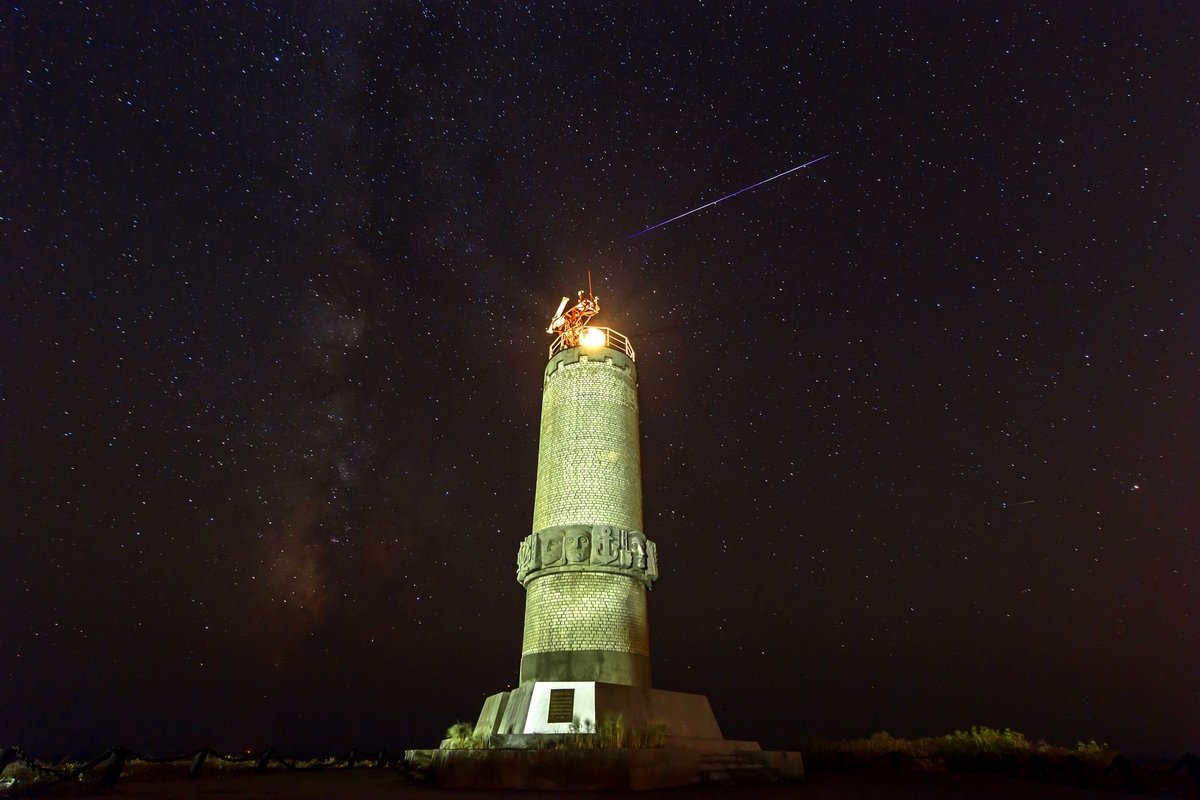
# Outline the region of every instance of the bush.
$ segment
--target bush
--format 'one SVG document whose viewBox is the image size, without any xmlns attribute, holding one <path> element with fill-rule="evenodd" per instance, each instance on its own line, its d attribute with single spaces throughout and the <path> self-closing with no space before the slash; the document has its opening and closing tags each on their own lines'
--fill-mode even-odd
<svg viewBox="0 0 1200 800">
<path fill-rule="evenodd" d="M 577 717 L 571 724 L 571 733 L 567 737 L 551 741 L 551 746 L 560 749 L 599 749 L 632 748 L 636 749 L 659 748 L 665 746 L 667 731 L 666 725 L 654 725 L 643 728 L 628 728 L 623 715 L 606 715 L 598 727 L 588 718 L 581 722 Z"/>
<path fill-rule="evenodd" d="M 1093 740 L 1086 742 L 1078 741 L 1072 753 L 1083 761 L 1095 767 L 1103 768 L 1108 766 L 1117 754 L 1116 750 L 1112 748 L 1106 743 L 1100 743 Z"/>
<path fill-rule="evenodd" d="M 846 740 L 833 740 L 816 737 L 805 738 L 794 746 L 815 766 L 855 766 L 879 760 L 890 754 L 899 754 L 920 760 L 926 764 L 943 761 L 954 766 L 972 768 L 993 768 L 997 763 L 1006 759 L 1021 763 L 1035 756 L 1059 763 L 1072 755 L 1095 767 L 1105 768 L 1117 753 L 1107 745 L 1093 741 L 1079 742 L 1071 749 L 1041 741 L 1032 742 L 1023 734 L 1009 728 L 1000 730 L 982 726 L 974 726 L 966 731 L 959 730 L 942 736 L 908 739 L 895 737 L 885 731 L 875 733 L 865 738 Z"/>
<path fill-rule="evenodd" d="M 449 741 L 448 749 L 488 749 L 491 745 L 488 737 L 474 734 L 474 726 L 467 722 L 459 721 L 446 730 L 446 737 Z"/>
<path fill-rule="evenodd" d="M 1001 731 L 986 727 L 973 726 L 969 731 L 956 731 L 941 738 L 939 752 L 943 755 L 970 758 L 990 757 L 998 759 L 1006 756 L 1028 755 L 1031 751 L 1030 741 L 1021 733 L 1008 728 Z"/>
</svg>

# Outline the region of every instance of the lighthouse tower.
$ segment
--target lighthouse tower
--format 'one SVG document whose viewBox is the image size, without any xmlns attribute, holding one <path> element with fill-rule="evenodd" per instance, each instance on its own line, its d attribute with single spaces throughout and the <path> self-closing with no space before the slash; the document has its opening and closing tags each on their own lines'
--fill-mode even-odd
<svg viewBox="0 0 1200 800">
<path fill-rule="evenodd" d="M 652 689 L 646 595 L 658 576 L 658 549 L 644 532 L 639 436 L 636 355 L 629 339 L 613 329 L 590 324 L 601 308 L 590 287 L 568 309 L 569 298 L 562 300 L 546 332 L 554 336 L 544 371 L 538 464 L 532 530 L 518 545 L 516 577 L 527 592 L 518 688 L 487 698 L 474 733 L 491 737 L 494 747 L 532 747 L 539 736 L 592 730 L 610 716 L 620 716 L 629 728 L 661 726 L 672 746 L 692 747 L 708 752 L 759 748 L 755 743 L 724 740 L 705 696 Z"/>
<path fill-rule="evenodd" d="M 646 594 L 657 575 L 656 546 L 643 535 L 643 521 L 635 354 L 628 339 L 612 329 L 586 325 L 599 308 L 597 298 L 581 295 L 579 303 L 566 314 L 556 314 L 549 331 L 557 333 L 545 368 L 538 465 L 532 531 L 519 546 L 517 578 L 526 588 L 526 608 L 520 674 L 520 681 L 592 681 L 646 687 L 651 686 Z"/>
</svg>

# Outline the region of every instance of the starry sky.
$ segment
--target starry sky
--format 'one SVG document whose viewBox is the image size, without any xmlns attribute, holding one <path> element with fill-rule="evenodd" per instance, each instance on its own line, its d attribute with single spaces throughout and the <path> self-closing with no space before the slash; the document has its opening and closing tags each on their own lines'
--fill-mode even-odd
<svg viewBox="0 0 1200 800">
<path fill-rule="evenodd" d="M 736 12 L 721 4 L 97 3 L 8 1 L 0 12 L 0 431 L 0 741 L 39 754 L 91 754 L 118 742 L 143 752 L 277 747 L 293 753 L 427 746 L 517 679 L 523 610 L 514 557 L 531 524 L 546 321 L 593 274 L 604 323 L 630 335 L 638 352 L 647 534 L 658 543 L 662 572 L 649 601 L 655 685 L 707 694 L 727 736 L 784 745 L 804 735 L 935 734 L 972 725 L 1007 726 L 1061 743 L 1097 738 L 1132 753 L 1173 755 L 1200 748 L 1198 334 L 1200 198 L 1200 17 L 1191 3 L 757 3 Z M 826 153 L 829 159 L 630 241 L 630 234 Z"/>
</svg>

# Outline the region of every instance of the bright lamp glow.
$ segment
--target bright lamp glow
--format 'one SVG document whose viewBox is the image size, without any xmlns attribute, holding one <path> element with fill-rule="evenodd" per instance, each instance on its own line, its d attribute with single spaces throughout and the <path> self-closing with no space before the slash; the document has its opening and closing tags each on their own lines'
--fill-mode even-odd
<svg viewBox="0 0 1200 800">
<path fill-rule="evenodd" d="M 607 343 L 607 336 L 603 329 L 597 328 L 586 328 L 583 332 L 580 341 L 584 347 L 593 348 L 604 347 Z"/>
</svg>

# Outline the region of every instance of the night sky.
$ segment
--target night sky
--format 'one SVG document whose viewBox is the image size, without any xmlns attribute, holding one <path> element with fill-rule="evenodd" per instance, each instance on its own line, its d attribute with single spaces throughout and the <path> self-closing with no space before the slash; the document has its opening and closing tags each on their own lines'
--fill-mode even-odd
<svg viewBox="0 0 1200 800">
<path fill-rule="evenodd" d="M 757 4 L 743 12 L 694 3 L 494 5 L 228 2 L 221 3 L 5 3 L 0 16 L 0 463 L 0 742 L 40 754 L 91 754 L 118 742 L 143 752 L 277 747 L 289 753 L 428 746 L 517 678 L 525 596 L 513 573 L 519 540 L 531 529 L 545 327 L 559 299 L 594 279 L 605 323 L 631 336 L 638 353 L 647 534 L 658 543 L 662 572 L 649 601 L 655 685 L 707 694 L 727 736 L 783 745 L 804 735 L 935 734 L 973 725 L 1007 726 L 1061 743 L 1096 738 L 1138 755 L 1200 749 L 1200 430 L 1199 426 L 1200 16 L 1192 3 Z M 829 152 L 831 158 L 628 242 L 629 234 Z"/>
</svg>

